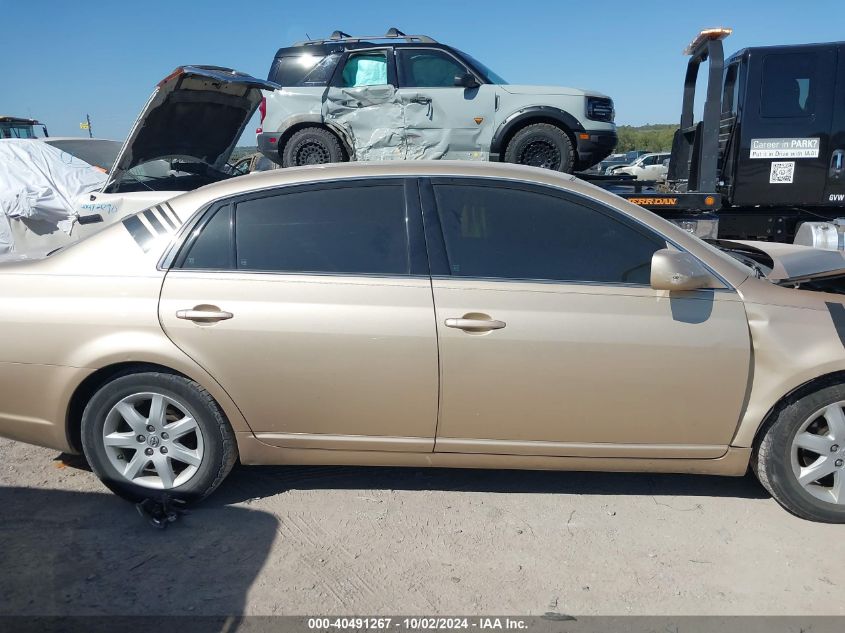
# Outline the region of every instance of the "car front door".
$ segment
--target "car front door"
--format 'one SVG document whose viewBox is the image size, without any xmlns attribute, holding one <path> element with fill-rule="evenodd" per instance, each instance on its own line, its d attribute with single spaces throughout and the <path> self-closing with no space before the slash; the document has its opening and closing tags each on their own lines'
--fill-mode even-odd
<svg viewBox="0 0 845 633">
<path fill-rule="evenodd" d="M 403 104 L 397 91 L 396 72 L 391 48 L 359 49 L 348 53 L 337 67 L 330 84 L 324 93 L 322 112 L 324 120 L 343 129 L 348 140 L 355 160 L 402 160 L 406 156 Z"/>
<path fill-rule="evenodd" d="M 399 82 L 399 91 L 404 107 L 406 138 L 406 159 L 443 159 L 488 160 L 494 127 L 495 99 L 495 86 L 484 83 L 457 58 L 447 51 L 430 48 L 415 48 L 397 47 L 395 52 Z M 471 87 L 455 86 L 455 77 L 471 74 L 478 84 Z"/>
<path fill-rule="evenodd" d="M 492 180 L 440 179 L 423 186 L 440 351 L 441 396 L 435 451 L 538 455 L 616 457 L 717 457 L 724 454 L 738 422 L 748 381 L 750 342 L 743 304 L 733 289 L 667 293 L 649 287 L 651 256 L 667 246 L 666 239 L 605 205 L 554 189 Z"/>
<path fill-rule="evenodd" d="M 160 320 L 167 335 L 224 387 L 261 441 L 282 447 L 396 451 L 432 451 L 437 411 L 437 350 L 432 301 L 416 190 L 406 206 L 405 183 L 401 178 L 288 187 L 227 200 L 211 209 L 179 253 L 165 279 L 160 300 Z"/>
</svg>

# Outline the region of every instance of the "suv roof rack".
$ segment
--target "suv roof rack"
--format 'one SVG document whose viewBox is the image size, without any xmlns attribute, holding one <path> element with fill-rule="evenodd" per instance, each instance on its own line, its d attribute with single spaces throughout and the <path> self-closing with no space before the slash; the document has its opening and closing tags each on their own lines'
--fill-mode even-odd
<svg viewBox="0 0 845 633">
<path fill-rule="evenodd" d="M 437 43 L 437 41 L 430 37 L 425 35 L 408 35 L 396 28 L 392 26 L 385 35 L 377 36 L 353 36 L 339 30 L 334 31 L 329 38 L 317 39 L 310 39 L 294 43 L 293 46 L 315 45 L 337 43 L 341 42 L 348 43 L 356 43 L 375 40 L 403 40 L 407 42 L 426 43 Z"/>
</svg>

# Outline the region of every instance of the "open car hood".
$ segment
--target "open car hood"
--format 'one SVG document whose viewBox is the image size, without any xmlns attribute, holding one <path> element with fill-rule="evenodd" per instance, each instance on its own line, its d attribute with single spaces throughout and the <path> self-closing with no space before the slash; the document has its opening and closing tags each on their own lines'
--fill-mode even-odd
<svg viewBox="0 0 845 633">
<path fill-rule="evenodd" d="M 845 253 L 841 251 L 826 250 L 800 245 L 771 242 L 736 240 L 716 240 L 711 243 L 719 247 L 745 254 L 756 261 L 771 269 L 765 276 L 770 280 L 779 284 L 787 284 L 804 282 L 816 279 L 824 279 L 845 276 Z"/>
<path fill-rule="evenodd" d="M 108 191 L 111 184 L 121 180 L 126 171 L 148 161 L 171 156 L 180 156 L 194 159 L 220 169 L 224 166 L 243 131 L 262 99 L 261 90 L 276 90 L 278 85 L 231 69 L 213 66 L 180 66 L 160 82 L 142 110 L 117 157 L 103 191 Z"/>
</svg>

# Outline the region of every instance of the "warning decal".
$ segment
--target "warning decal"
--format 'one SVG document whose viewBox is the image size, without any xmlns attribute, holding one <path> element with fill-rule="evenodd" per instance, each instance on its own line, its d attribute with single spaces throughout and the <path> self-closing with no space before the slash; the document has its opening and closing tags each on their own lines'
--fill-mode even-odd
<svg viewBox="0 0 845 633">
<path fill-rule="evenodd" d="M 808 158 L 815 158 L 819 157 L 820 138 L 769 138 L 767 139 L 751 139 L 750 159 Z"/>
<path fill-rule="evenodd" d="M 794 175 L 795 162 L 773 162 L 771 166 L 770 179 L 770 184 L 778 184 L 782 183 L 789 184 L 793 183 Z"/>
</svg>

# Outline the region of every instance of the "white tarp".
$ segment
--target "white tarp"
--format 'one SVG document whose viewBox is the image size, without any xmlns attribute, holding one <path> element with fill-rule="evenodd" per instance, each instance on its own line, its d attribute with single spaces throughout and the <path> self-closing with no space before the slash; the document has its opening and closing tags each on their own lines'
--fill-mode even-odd
<svg viewBox="0 0 845 633">
<path fill-rule="evenodd" d="M 0 253 L 14 251 L 13 233 L 9 223 L 28 220 L 44 222 L 69 234 L 75 218 L 74 202 L 80 195 L 99 190 L 106 181 L 106 174 L 85 162 L 43 142 L 23 139 L 2 139 L 0 143 Z"/>
</svg>

